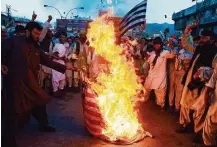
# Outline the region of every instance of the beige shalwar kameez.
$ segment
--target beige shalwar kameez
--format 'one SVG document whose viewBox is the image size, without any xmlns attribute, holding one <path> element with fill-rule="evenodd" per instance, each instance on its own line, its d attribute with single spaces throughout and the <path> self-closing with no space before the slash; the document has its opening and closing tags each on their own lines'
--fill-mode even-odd
<svg viewBox="0 0 217 147">
<path fill-rule="evenodd" d="M 80 42 L 80 51 L 78 55 L 78 59 L 75 61 L 74 66 L 79 69 L 82 69 L 82 72 L 76 71 L 74 71 L 74 87 L 79 87 L 79 81 L 85 80 L 84 79 L 85 77 L 88 73 L 88 63 L 87 61 L 89 52 L 88 54 L 88 47 L 86 43 L 82 44 Z"/>
<path fill-rule="evenodd" d="M 72 60 L 71 60 L 73 56 L 73 46 L 72 48 L 71 46 L 67 48 L 66 55 L 67 59 L 68 59 L 65 64 L 66 64 L 67 67 L 72 68 L 73 66 Z M 71 88 L 73 84 L 73 71 L 71 70 L 66 70 L 66 81 L 68 85 L 69 88 Z"/>
<path fill-rule="evenodd" d="M 190 112 L 191 110 L 195 111 L 193 113 L 194 129 L 195 133 L 202 131 L 204 120 L 206 113 L 206 107 L 198 107 L 198 103 L 200 103 L 203 98 L 204 94 L 204 90 L 201 91 L 201 93 L 199 93 L 199 89 L 198 88 L 191 91 L 188 87 L 188 86 L 192 79 L 193 71 L 194 66 L 200 55 L 198 55 L 194 61 L 192 65 L 187 76 L 186 83 L 185 83 L 182 95 L 181 102 L 181 108 L 179 122 L 183 127 L 186 127 L 191 121 L 190 116 Z M 209 70 L 208 72 L 210 72 Z M 201 78 L 203 78 L 202 76 Z"/>
<path fill-rule="evenodd" d="M 214 72 L 211 78 L 207 84 L 206 85 L 206 86 L 211 88 L 214 89 L 214 94 L 211 101 L 211 104 L 208 111 L 205 122 L 204 123 L 203 132 L 203 136 L 204 144 L 207 145 L 217 145 L 217 113 L 217 81 L 216 83 L 217 77 L 217 66 L 215 66 Z"/>
</svg>

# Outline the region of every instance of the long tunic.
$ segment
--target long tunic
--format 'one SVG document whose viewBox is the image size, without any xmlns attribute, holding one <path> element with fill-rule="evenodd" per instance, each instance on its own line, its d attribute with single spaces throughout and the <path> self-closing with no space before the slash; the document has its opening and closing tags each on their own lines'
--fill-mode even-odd
<svg viewBox="0 0 217 147">
<path fill-rule="evenodd" d="M 215 118 L 217 119 L 217 81 L 216 83 L 217 79 L 217 66 L 215 66 L 214 72 L 208 83 L 207 82 L 206 86 L 211 88 L 214 89 L 215 89 L 214 92 L 214 94 L 211 100 L 211 104 L 209 110 L 207 114 L 208 117 L 215 114 Z M 217 120 L 215 120 L 216 121 L 217 123 Z"/>
<path fill-rule="evenodd" d="M 76 61 L 78 68 L 82 68 L 87 66 L 87 62 L 88 50 L 88 46 L 85 44 L 80 44 L 80 50 L 78 56 L 78 60 Z"/>
<path fill-rule="evenodd" d="M 87 67 L 88 63 L 87 64 L 88 52 L 88 45 L 87 47 L 86 43 L 82 44 L 80 42 L 80 49 L 78 54 L 78 58 L 75 63 L 75 67 L 79 68 L 77 69 L 81 69 L 85 72 L 78 72 L 80 73 L 75 72 L 74 74 L 74 78 L 77 79 L 79 79 L 84 80 L 85 76 L 85 74 L 86 76 L 88 72 L 86 71 L 88 71 Z"/>
<path fill-rule="evenodd" d="M 181 101 L 181 105 L 188 108 L 191 108 L 194 103 L 196 98 L 199 96 L 198 91 L 198 89 L 196 89 L 192 92 L 189 90 L 188 85 L 191 82 L 192 78 L 192 77 L 194 66 L 196 62 L 200 55 L 198 55 L 194 61 L 188 73 L 185 85 L 183 89 L 183 91 Z"/>
<path fill-rule="evenodd" d="M 188 87 L 189 84 L 192 80 L 193 75 L 202 67 L 212 67 L 212 62 L 217 52 L 217 48 L 213 45 L 215 44 L 206 44 L 208 45 L 204 45 L 197 48 L 193 56 L 193 57 L 190 69 L 187 73 L 187 78 L 186 76 L 185 84 L 182 95 L 181 104 L 183 106 L 187 108 L 191 109 L 192 105 L 194 104 L 196 99 L 198 98 L 200 94 L 199 92 L 199 88 L 197 88 L 192 91 L 190 91 L 190 89 Z M 209 52 L 207 52 L 207 49 L 209 49 Z"/>
<path fill-rule="evenodd" d="M 158 58 L 154 68 L 152 64 L 154 59 L 156 55 L 155 52 L 151 52 L 149 57 L 148 62 L 150 66 L 150 69 L 147 77 L 145 83 L 145 87 L 148 89 L 161 89 L 166 87 L 167 83 L 167 73 L 166 69 L 167 59 L 166 57 L 169 53 L 170 55 L 169 51 L 163 50 Z"/>
<path fill-rule="evenodd" d="M 50 100 L 50 96 L 39 86 L 38 81 L 38 72 L 40 68 L 39 64 L 45 65 L 51 68 L 54 68 L 60 72 L 65 73 L 66 67 L 49 59 L 47 55 L 42 51 L 40 50 L 39 46 L 35 43 L 29 40 L 25 40 L 18 38 L 14 38 L 8 41 L 8 44 L 3 45 L 1 50 L 6 50 L 7 52 L 5 57 L 6 59 L 5 63 L 9 69 L 8 76 L 7 74 L 8 82 L 9 86 L 8 93 L 13 100 L 15 105 L 15 109 L 16 113 L 21 114 L 31 110 L 34 105 L 42 105 L 47 104 Z"/>
<path fill-rule="evenodd" d="M 66 52 L 66 48 L 64 44 L 56 44 L 53 50 L 53 53 L 57 52 L 59 53 L 58 56 L 61 57 L 65 57 Z M 65 80 L 66 77 L 65 74 L 59 72 L 53 69 L 52 70 L 52 74 L 54 81 L 60 81 Z M 65 65 L 65 62 L 63 60 L 55 59 L 54 60 L 54 61 L 63 65 Z"/>
</svg>

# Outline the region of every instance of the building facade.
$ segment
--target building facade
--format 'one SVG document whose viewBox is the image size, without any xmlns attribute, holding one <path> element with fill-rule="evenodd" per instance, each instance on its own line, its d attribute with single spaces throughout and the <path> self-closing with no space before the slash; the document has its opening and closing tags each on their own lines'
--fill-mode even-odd
<svg viewBox="0 0 217 147">
<path fill-rule="evenodd" d="M 175 22 L 175 26 L 176 34 L 181 34 L 188 25 L 193 23 L 197 20 L 200 20 L 200 26 L 196 29 L 192 31 L 193 35 L 199 35 L 200 31 L 205 28 L 208 29 L 213 30 L 216 34 L 217 32 L 217 0 L 203 0 L 202 2 L 198 3 L 193 6 L 179 12 L 173 14 L 172 18 Z"/>
<path fill-rule="evenodd" d="M 56 22 L 56 27 L 57 31 L 63 31 L 71 33 L 73 33 L 77 34 L 79 31 L 80 30 L 87 30 L 88 26 L 88 23 L 92 21 L 88 18 L 75 18 L 73 19 L 57 19 Z"/>
<path fill-rule="evenodd" d="M 7 26 L 7 24 L 8 24 L 10 20 L 8 16 L 2 13 L 1 14 L 1 25 L 3 26 Z"/>
</svg>

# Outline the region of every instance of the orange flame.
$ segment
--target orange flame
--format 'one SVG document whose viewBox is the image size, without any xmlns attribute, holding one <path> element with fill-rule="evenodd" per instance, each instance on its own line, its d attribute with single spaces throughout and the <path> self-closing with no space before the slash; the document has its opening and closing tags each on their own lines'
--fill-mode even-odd
<svg viewBox="0 0 217 147">
<path fill-rule="evenodd" d="M 97 83 L 92 83 L 91 88 L 97 95 L 97 104 L 99 105 L 100 111 L 105 121 L 106 126 L 102 133 L 106 136 L 112 141 L 123 140 L 132 140 L 138 138 L 138 134 L 144 134 L 144 130 L 138 120 L 136 112 L 134 110 L 133 100 L 136 96 L 137 90 L 142 88 L 140 84 L 137 81 L 137 76 L 133 66 L 127 63 L 125 57 L 121 56 L 122 48 L 115 44 L 115 39 L 114 26 L 112 22 L 108 21 L 110 14 L 108 14 L 98 18 L 94 21 L 90 23 L 90 26 L 88 30 L 87 37 L 90 42 L 90 46 L 95 47 L 95 53 L 105 58 L 109 63 L 109 73 L 101 72 L 97 77 Z"/>
</svg>

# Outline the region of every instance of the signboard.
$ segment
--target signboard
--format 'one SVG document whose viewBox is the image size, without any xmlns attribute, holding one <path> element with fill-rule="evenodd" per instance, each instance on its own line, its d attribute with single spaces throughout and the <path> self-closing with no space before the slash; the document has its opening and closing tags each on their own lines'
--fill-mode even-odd
<svg viewBox="0 0 217 147">
<path fill-rule="evenodd" d="M 80 30 L 86 30 L 88 26 L 88 22 L 89 24 L 90 20 L 81 20 L 65 19 L 57 19 L 56 22 L 57 30 L 61 31 L 72 32 L 78 32 Z"/>
</svg>

